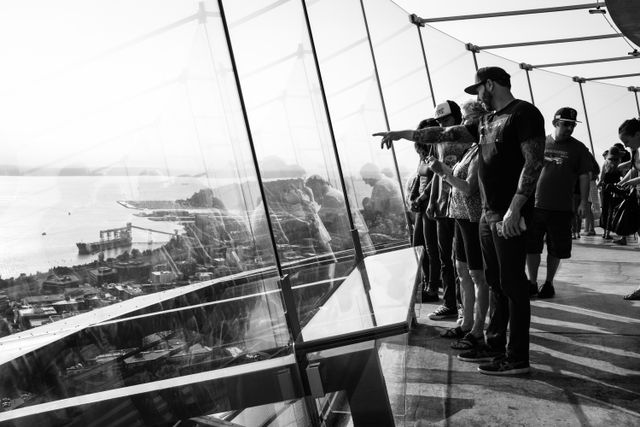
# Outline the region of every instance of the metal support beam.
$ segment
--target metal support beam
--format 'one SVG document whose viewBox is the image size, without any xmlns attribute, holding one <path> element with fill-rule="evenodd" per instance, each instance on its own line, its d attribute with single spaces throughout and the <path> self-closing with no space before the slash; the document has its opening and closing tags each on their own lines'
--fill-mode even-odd
<svg viewBox="0 0 640 427">
<path fill-rule="evenodd" d="M 530 71 L 532 70 L 532 66 L 529 64 L 524 63 L 520 63 L 519 65 L 521 69 L 525 70 L 527 79 L 528 86 L 530 94 L 532 104 L 536 105 L 535 104 L 530 77 Z"/>
<path fill-rule="evenodd" d="M 522 47 L 542 45 L 575 42 L 598 40 L 602 39 L 619 38 L 624 36 L 621 34 L 617 33 L 615 34 L 610 34 L 580 37 L 567 38 L 543 40 L 527 42 L 522 42 L 502 44 L 479 46 L 477 47 L 481 50 L 500 49 L 505 48 Z"/>
<path fill-rule="evenodd" d="M 358 265 L 364 258 L 360 238 L 353 216 L 351 209 L 351 204 L 349 198 L 341 161 L 336 139 L 328 102 L 324 85 L 324 80 L 321 73 L 320 62 L 318 57 L 314 39 L 307 7 L 305 0 L 301 0 L 306 25 L 319 84 L 326 119 L 337 167 L 342 192 L 343 192 L 352 241 L 354 246 L 356 260 L 355 261 Z"/>
<path fill-rule="evenodd" d="M 435 109 L 436 103 L 435 96 L 429 68 L 425 49 L 421 30 L 420 28 L 425 26 L 416 21 L 417 17 L 414 13 L 410 17 L 410 22 L 416 25 L 416 27 L 418 34 L 426 72 L 433 106 Z"/>
<path fill-rule="evenodd" d="M 271 243 L 274 253 L 274 258 L 279 277 L 283 279 L 284 275 L 282 265 L 279 255 L 278 249 L 271 217 L 266 195 L 266 191 L 264 187 L 254 142 L 247 109 L 244 98 L 242 87 L 236 62 L 227 19 L 225 13 L 222 0 L 218 0 L 218 7 L 219 11 L 229 57 L 234 77 L 237 94 L 239 100 L 253 164 L 266 218 L 266 222 L 268 227 Z M 201 3 L 201 9 L 204 10 L 204 3 Z M 297 336 L 291 336 L 293 342 Z M 208 31 L 205 25 L 203 30 Z M 211 49 L 209 54 L 213 55 Z"/>
<path fill-rule="evenodd" d="M 468 51 L 472 52 L 474 63 L 475 68 L 476 72 L 478 70 L 478 66 L 476 54 L 480 52 L 480 51 L 479 47 L 471 43 L 466 43 L 465 46 Z"/>
<path fill-rule="evenodd" d="M 489 18 L 534 14 L 556 12 L 577 10 L 594 8 L 599 7 L 604 7 L 605 5 L 601 3 L 588 3 L 586 4 L 580 4 L 565 6 L 521 10 L 498 12 L 480 14 L 464 15 L 434 18 L 418 18 L 421 24 L 428 23 L 465 20 Z"/>
<path fill-rule="evenodd" d="M 584 79 L 585 81 L 604 80 L 620 78 L 633 77 L 640 76 L 640 73 L 631 73 L 629 74 L 613 75 L 609 76 L 593 77 Z"/>
<path fill-rule="evenodd" d="M 588 134 L 592 155 L 596 158 L 592 137 L 587 111 L 582 85 L 585 83 L 586 79 L 579 77 L 573 77 L 574 82 L 578 83 L 580 91 L 583 106 L 583 110 L 585 115 L 585 120 L 587 128 Z"/>
<path fill-rule="evenodd" d="M 638 56 L 623 56 L 619 57 L 603 58 L 597 59 L 585 60 L 565 62 L 544 64 L 535 65 L 531 65 L 532 68 L 544 68 L 575 65 L 587 64 L 618 61 L 634 59 L 638 59 Z"/>
<path fill-rule="evenodd" d="M 638 91 L 640 91 L 640 87 L 635 86 L 631 86 L 627 88 L 629 91 L 634 93 L 636 105 L 638 113 L 639 118 L 640 116 L 640 104 L 638 98 Z"/>
<path fill-rule="evenodd" d="M 366 11 L 363 0 L 360 0 L 361 9 L 372 59 L 377 84 L 387 132 L 390 130 L 390 125 L 384 97 L 379 74 L 377 64 L 376 57 L 371 37 Z M 409 209 L 406 200 L 404 186 L 400 172 L 394 146 L 392 143 L 391 147 L 392 157 L 400 188 L 400 192 L 403 202 L 403 209 L 408 212 Z M 413 230 L 413 226 L 407 219 L 407 228 L 412 234 Z"/>
</svg>

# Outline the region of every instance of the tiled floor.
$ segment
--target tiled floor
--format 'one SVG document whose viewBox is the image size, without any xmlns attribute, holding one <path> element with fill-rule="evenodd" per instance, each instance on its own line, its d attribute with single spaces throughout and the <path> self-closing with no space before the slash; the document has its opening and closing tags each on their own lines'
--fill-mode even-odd
<svg viewBox="0 0 640 427">
<path fill-rule="evenodd" d="M 601 237 L 583 237 L 574 242 L 573 258 L 562 262 L 555 283 L 556 297 L 546 300 L 532 300 L 531 339 L 531 374 L 517 377 L 494 377 L 478 374 L 476 365 L 459 361 L 456 352 L 448 347 L 452 341 L 438 337 L 443 328 L 455 326 L 453 322 L 434 322 L 425 317 L 437 304 L 426 304 L 419 307 L 419 325 L 409 336 L 406 358 L 404 385 L 396 382 L 403 377 L 394 369 L 395 384 L 390 391 L 399 426 L 485 426 L 490 425 L 525 426 L 640 426 L 640 301 L 623 301 L 622 296 L 634 290 L 640 283 L 640 250 L 637 244 L 620 247 L 602 241 Z M 544 254 L 538 282 L 544 281 L 545 266 Z M 402 346 L 401 342 L 385 345 L 393 354 L 393 346 Z"/>
</svg>

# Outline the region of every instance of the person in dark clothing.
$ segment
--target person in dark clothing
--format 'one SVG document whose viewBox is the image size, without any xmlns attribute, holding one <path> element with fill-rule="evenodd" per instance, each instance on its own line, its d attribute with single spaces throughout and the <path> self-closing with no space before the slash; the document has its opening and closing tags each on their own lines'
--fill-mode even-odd
<svg viewBox="0 0 640 427">
<path fill-rule="evenodd" d="M 619 137 L 626 147 L 630 148 L 632 152 L 631 169 L 620 182 L 624 188 L 631 188 L 635 187 L 637 196 L 640 196 L 640 119 L 633 118 L 624 121 L 620 126 L 618 131 Z M 640 300 L 640 285 L 637 289 L 624 297 L 625 300 Z"/>
<path fill-rule="evenodd" d="M 438 249 L 437 230 L 437 224 L 435 220 L 427 216 L 426 210 L 431 190 L 431 183 L 434 175 L 433 171 L 425 176 L 419 176 L 413 186 L 410 198 L 410 208 L 415 213 L 414 232 L 412 241 L 414 246 L 423 246 L 424 250 L 420 259 L 421 271 L 421 285 L 422 303 L 439 301 L 438 290 L 442 283 L 440 273 L 441 267 Z M 432 147 L 415 144 L 415 148 L 420 158 L 418 169 L 423 165 L 432 151 Z M 420 122 L 417 129 L 421 129 L 431 126 L 438 126 L 438 122 L 433 117 Z"/>
<path fill-rule="evenodd" d="M 480 146 L 478 173 L 483 205 L 483 214 L 480 221 L 480 234 L 486 277 L 491 289 L 494 308 L 486 333 L 487 345 L 461 354 L 457 357 L 464 361 L 491 362 L 477 367 L 481 373 L 493 375 L 511 375 L 529 372 L 529 341 L 530 307 L 528 281 L 525 272 L 526 248 L 526 225 L 532 214 L 536 184 L 543 164 L 545 135 L 544 120 L 539 110 L 527 101 L 515 99 L 511 92 L 510 75 L 500 67 L 484 67 L 476 72 L 475 83 L 464 90 L 468 93 L 475 94 L 492 113 L 483 116 L 478 126 L 456 126 L 443 129 L 431 128 L 415 131 L 394 131 L 377 133 L 373 136 L 382 136 L 381 146 L 390 148 L 394 140 L 406 139 L 421 143 L 466 142 L 478 142 Z M 507 325 L 510 333 L 507 338 Z"/>
<path fill-rule="evenodd" d="M 454 219 L 448 216 L 448 205 L 451 188 L 450 184 L 443 182 L 440 176 L 435 175 L 431 184 L 431 191 L 426 213 L 428 217 L 435 219 L 437 226 L 438 249 L 441 267 L 441 276 L 443 287 L 443 304 L 427 316 L 432 320 L 442 320 L 459 316 L 457 305 L 459 292 L 456 288 L 456 272 L 453 261 L 453 244 L 455 225 Z M 448 100 L 437 105 L 435 109 L 435 118 L 439 125 L 443 127 L 458 125 L 462 122 L 462 112 L 457 103 Z M 462 158 L 464 150 L 451 150 L 445 153 L 440 147 L 436 147 L 437 156 L 444 162 L 452 166 Z"/>
<path fill-rule="evenodd" d="M 600 225 L 604 230 L 603 238 L 607 240 L 611 240 L 610 232 L 612 227 L 613 211 L 618 202 L 615 194 L 612 188 L 621 180 L 622 175 L 618 167 L 621 159 L 620 154 L 620 150 L 613 145 L 609 150 L 604 164 L 603 165 L 598 185 L 601 190 L 601 199 L 602 211 L 600 219 Z"/>
</svg>

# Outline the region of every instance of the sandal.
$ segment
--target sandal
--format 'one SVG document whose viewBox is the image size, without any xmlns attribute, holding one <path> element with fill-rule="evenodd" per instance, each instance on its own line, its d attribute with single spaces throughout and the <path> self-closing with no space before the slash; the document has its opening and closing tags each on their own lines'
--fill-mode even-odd
<svg viewBox="0 0 640 427">
<path fill-rule="evenodd" d="M 457 326 L 457 327 L 449 329 L 440 334 L 440 337 L 447 338 L 456 339 L 460 339 L 464 337 L 469 331 L 465 331 L 459 326 Z"/>
<path fill-rule="evenodd" d="M 629 294 L 625 296 L 624 295 L 624 300 L 640 300 L 640 288 Z"/>
<path fill-rule="evenodd" d="M 478 347 L 480 343 L 478 339 L 473 335 L 471 333 L 467 333 L 464 337 L 451 344 L 451 348 L 455 350 L 471 350 Z"/>
</svg>

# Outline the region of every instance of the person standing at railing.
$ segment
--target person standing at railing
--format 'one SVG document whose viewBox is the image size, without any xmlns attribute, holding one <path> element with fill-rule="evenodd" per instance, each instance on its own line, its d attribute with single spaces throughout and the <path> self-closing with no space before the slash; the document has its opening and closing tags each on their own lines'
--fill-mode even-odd
<svg viewBox="0 0 640 427">
<path fill-rule="evenodd" d="M 477 173 L 479 148 L 478 144 L 473 144 L 465 153 L 460 161 L 452 169 L 432 156 L 428 166 L 441 177 L 443 181 L 452 186 L 448 215 L 455 220 L 454 247 L 457 273 L 460 280 L 460 286 L 463 309 L 463 316 L 461 325 L 449 331 L 451 336 L 465 334 L 450 346 L 457 350 L 470 350 L 485 343 L 484 328 L 489 302 L 489 288 L 485 277 L 479 233 L 479 221 L 482 211 L 482 205 Z M 487 112 L 477 100 L 462 104 L 464 123 L 471 125 Z"/>
<path fill-rule="evenodd" d="M 431 191 L 431 186 L 434 174 L 430 172 L 418 177 L 418 181 L 410 197 L 409 205 L 415 216 L 413 242 L 414 246 L 423 246 L 424 250 L 420 260 L 421 266 L 421 289 L 422 303 L 439 301 L 438 290 L 442 285 L 441 274 L 441 266 L 438 247 L 437 226 L 435 219 L 427 217 L 426 211 Z M 433 147 L 415 144 L 415 149 L 420 158 L 418 170 L 425 165 L 427 157 L 432 153 Z M 417 129 L 421 129 L 431 126 L 439 126 L 437 121 L 431 117 L 420 122 Z"/>
<path fill-rule="evenodd" d="M 535 206 L 528 236 L 527 247 L 527 267 L 530 283 L 530 296 L 536 295 L 540 298 L 552 298 L 555 294 L 553 281 L 562 259 L 571 258 L 572 238 L 574 215 L 581 219 L 588 208 L 589 174 L 592 168 L 591 157 L 585 145 L 572 136 L 577 122 L 577 111 L 569 107 L 562 107 L 556 113 L 553 118 L 554 134 L 547 136 L 544 155 L 544 165 L 537 184 L 535 196 Z M 538 290 L 537 280 L 543 247 L 546 241 L 547 253 L 546 280 Z M 574 189 L 578 183 L 580 201 L 576 212 L 574 214 Z"/>
<path fill-rule="evenodd" d="M 625 121 L 621 124 L 618 131 L 620 140 L 624 143 L 624 145 L 632 150 L 631 168 L 624 178 L 620 181 L 618 185 L 628 188 L 635 187 L 638 200 L 640 200 L 640 119 L 633 118 Z M 640 285 L 636 290 L 623 298 L 626 300 L 640 300 Z"/>
<path fill-rule="evenodd" d="M 598 185 L 601 189 L 601 201 L 602 211 L 600 219 L 600 225 L 604 230 L 603 239 L 608 240 L 613 239 L 610 235 L 611 228 L 612 214 L 616 204 L 615 195 L 612 190 L 613 186 L 621 180 L 621 174 L 618 168 L 620 161 L 620 150 L 613 145 L 607 152 L 605 163 L 603 165 Z"/>
<path fill-rule="evenodd" d="M 431 189 L 426 215 L 436 220 L 437 228 L 438 251 L 441 265 L 441 277 L 443 285 L 443 304 L 427 316 L 432 320 L 442 320 L 459 317 L 457 291 L 456 286 L 457 280 L 453 257 L 453 241 L 455 225 L 454 219 L 448 216 L 448 207 L 451 185 L 442 181 L 441 176 L 435 175 L 432 180 Z M 441 127 L 460 125 L 462 121 L 462 115 L 461 110 L 457 103 L 448 100 L 437 105 L 435 109 L 435 119 Z M 436 150 L 440 161 L 452 166 L 461 159 L 464 149 L 453 149 L 446 152 L 440 146 Z M 460 328 L 447 330 L 441 336 L 448 338 L 454 338 L 458 339 L 464 336 Z M 457 333 L 452 333 L 454 329 Z"/>
<path fill-rule="evenodd" d="M 374 133 L 374 136 L 382 136 L 381 146 L 390 148 L 394 140 L 406 139 L 421 143 L 464 142 L 478 142 L 480 146 L 478 171 L 483 205 L 483 214 L 480 221 L 480 232 L 486 277 L 491 289 L 495 308 L 486 331 L 487 345 L 461 354 L 457 357 L 463 361 L 491 362 L 477 367 L 481 373 L 493 375 L 511 375 L 529 372 L 529 344 L 530 304 L 528 292 L 528 280 L 525 272 L 526 250 L 526 223 L 530 218 L 533 208 L 535 188 L 543 164 L 545 135 L 544 120 L 539 110 L 530 103 L 515 98 L 511 92 L 510 74 L 498 67 L 484 67 L 476 72 L 475 83 L 464 90 L 468 93 L 476 95 L 492 113 L 483 116 L 478 126 L 457 126 L 446 128 L 428 128 L 416 131 L 411 130 Z M 510 331 L 507 341 L 507 325 Z"/>
</svg>

